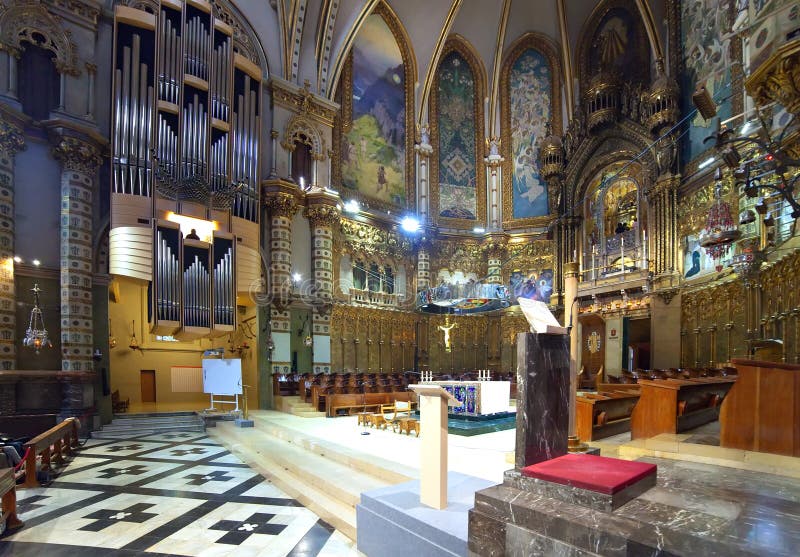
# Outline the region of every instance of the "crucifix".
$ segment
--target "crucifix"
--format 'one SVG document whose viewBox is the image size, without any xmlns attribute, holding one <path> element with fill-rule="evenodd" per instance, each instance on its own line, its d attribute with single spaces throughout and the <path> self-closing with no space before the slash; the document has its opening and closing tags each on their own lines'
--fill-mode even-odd
<svg viewBox="0 0 800 557">
<path fill-rule="evenodd" d="M 450 331 L 457 325 L 454 323 L 450 323 L 449 319 L 449 315 L 446 316 L 445 324 L 438 326 L 438 329 L 443 331 L 444 335 L 444 344 L 446 352 L 451 352 L 452 349 L 450 339 Z"/>
</svg>

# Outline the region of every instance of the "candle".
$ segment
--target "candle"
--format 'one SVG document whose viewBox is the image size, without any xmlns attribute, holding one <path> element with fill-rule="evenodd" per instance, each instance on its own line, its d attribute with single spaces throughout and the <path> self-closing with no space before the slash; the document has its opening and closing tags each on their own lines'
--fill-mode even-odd
<svg viewBox="0 0 800 557">
<path fill-rule="evenodd" d="M 621 238 L 620 264 L 622 272 L 624 273 L 624 238 Z"/>
</svg>

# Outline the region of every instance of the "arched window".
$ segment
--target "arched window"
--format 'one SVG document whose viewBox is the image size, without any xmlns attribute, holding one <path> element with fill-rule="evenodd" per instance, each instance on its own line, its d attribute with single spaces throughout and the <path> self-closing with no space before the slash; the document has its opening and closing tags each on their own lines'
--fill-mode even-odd
<svg viewBox="0 0 800 557">
<path fill-rule="evenodd" d="M 302 134 L 294 144 L 294 149 L 292 153 L 292 164 L 291 175 L 293 180 L 299 185 L 302 177 L 304 185 L 311 186 L 313 161 L 311 154 L 312 148 L 308 139 Z"/>
<path fill-rule="evenodd" d="M 432 212 L 440 220 L 446 219 L 447 226 L 470 229 L 486 220 L 485 174 L 480 163 L 482 156 L 480 148 L 483 134 L 483 119 L 484 71 L 479 59 L 465 40 L 455 35 L 446 43 L 437 71 L 435 83 L 432 89 L 430 113 L 432 143 L 436 150 L 436 155 L 432 158 L 431 179 L 431 196 Z"/>
<path fill-rule="evenodd" d="M 353 266 L 353 288 L 360 290 L 364 290 L 366 287 L 366 272 L 364 262 L 360 260 L 356 260 Z"/>
<path fill-rule="evenodd" d="M 35 120 L 44 120 L 49 119 L 51 111 L 57 107 L 59 102 L 59 94 L 60 78 L 54 64 L 55 54 L 50 50 L 28 43 L 24 43 L 24 49 L 19 60 L 18 90 L 19 98 L 24 113 Z"/>
<path fill-rule="evenodd" d="M 514 43 L 507 55 L 501 71 L 501 100 L 502 144 L 505 160 L 503 171 L 503 219 L 509 225 L 525 226 L 545 224 L 550 219 L 547 185 L 539 175 L 538 144 L 546 136 L 547 123 L 551 124 L 553 133 L 561 135 L 561 103 L 558 50 L 547 37 L 529 32 Z"/>
<path fill-rule="evenodd" d="M 416 79 L 416 69 L 405 32 L 398 18 L 387 4 L 380 2 L 362 24 L 342 73 L 338 96 L 342 109 L 337 142 L 341 163 L 334 168 L 334 181 L 358 197 L 368 198 L 371 205 L 387 208 L 404 208 L 414 204 L 413 132 L 414 128 L 414 83 Z"/>
</svg>

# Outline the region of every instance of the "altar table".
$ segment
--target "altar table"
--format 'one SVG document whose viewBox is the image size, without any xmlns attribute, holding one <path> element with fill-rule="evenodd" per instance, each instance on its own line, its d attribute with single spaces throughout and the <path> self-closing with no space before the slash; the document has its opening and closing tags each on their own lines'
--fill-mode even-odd
<svg viewBox="0 0 800 557">
<path fill-rule="evenodd" d="M 449 407 L 449 412 L 456 415 L 477 416 L 499 413 L 508 411 L 510 398 L 510 382 L 506 381 L 430 381 L 422 384 L 431 384 L 440 386 L 462 403 L 460 406 Z"/>
</svg>

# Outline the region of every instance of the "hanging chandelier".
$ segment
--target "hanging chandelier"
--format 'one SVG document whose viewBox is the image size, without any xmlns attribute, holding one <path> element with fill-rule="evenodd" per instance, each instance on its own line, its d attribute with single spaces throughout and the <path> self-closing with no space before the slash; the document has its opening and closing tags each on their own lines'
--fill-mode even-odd
<svg viewBox="0 0 800 557">
<path fill-rule="evenodd" d="M 718 167 L 716 175 L 717 182 L 715 186 L 714 200 L 709 210 L 704 228 L 699 235 L 699 243 L 710 257 L 718 261 L 724 257 L 729 251 L 731 244 L 739 238 L 741 234 L 733 219 L 730 204 L 722 198 L 721 171 Z M 721 270 L 719 263 L 717 271 Z"/>
<path fill-rule="evenodd" d="M 34 286 L 31 290 L 34 296 L 34 306 L 31 311 L 28 327 L 22 345 L 34 348 L 36 354 L 39 354 L 41 348 L 51 348 L 52 344 L 48 337 L 48 333 L 44 325 L 43 314 L 40 305 L 40 300 L 39 295 L 41 290 L 36 282 Z"/>
</svg>

